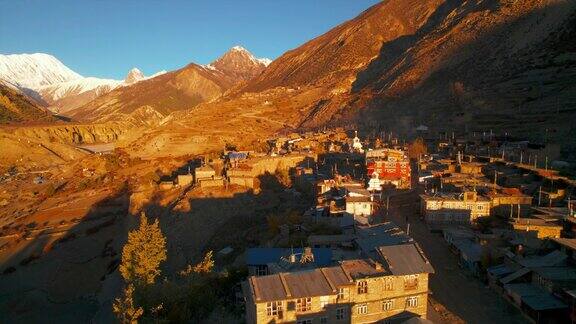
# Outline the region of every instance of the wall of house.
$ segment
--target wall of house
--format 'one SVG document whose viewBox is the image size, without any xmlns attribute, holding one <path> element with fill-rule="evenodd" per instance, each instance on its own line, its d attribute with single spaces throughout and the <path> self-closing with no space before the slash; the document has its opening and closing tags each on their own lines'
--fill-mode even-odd
<svg viewBox="0 0 576 324">
<path fill-rule="evenodd" d="M 540 239 L 549 238 L 560 238 L 562 227 L 558 226 L 541 226 L 537 225 L 519 224 L 513 224 L 513 228 L 518 231 L 529 232 L 535 232 L 536 237 Z"/>
<path fill-rule="evenodd" d="M 359 294 L 357 287 L 351 288 L 350 297 L 354 305 L 351 310 L 351 318 L 353 323 L 373 322 L 405 312 L 407 312 L 425 317 L 427 312 L 428 284 L 428 274 L 418 274 L 418 286 L 414 289 L 405 289 L 404 284 L 404 276 L 390 276 L 385 278 L 381 277 L 373 279 L 368 279 L 368 294 Z M 418 307 L 407 307 L 407 299 L 410 297 L 418 297 Z M 393 303 L 392 309 L 386 311 L 383 308 L 383 301 L 392 299 Z M 368 309 L 367 314 L 358 314 L 358 309 L 360 304 L 366 304 Z M 388 279 L 391 279 L 392 285 L 392 290 L 387 290 L 386 284 Z"/>
<path fill-rule="evenodd" d="M 185 174 L 187 175 L 178 175 L 177 179 L 177 183 L 181 186 L 187 186 L 193 183 L 193 176 L 189 174 Z"/>
<path fill-rule="evenodd" d="M 213 187 L 220 187 L 224 186 L 223 179 L 201 179 L 199 182 L 199 186 L 202 188 Z"/>
<path fill-rule="evenodd" d="M 373 211 L 373 204 L 370 202 L 347 202 L 346 205 L 346 212 L 347 212 L 353 215 L 360 215 L 367 216 L 372 215 Z"/>
<path fill-rule="evenodd" d="M 427 313 L 428 287 L 428 274 L 419 274 L 417 287 L 407 290 L 404 285 L 404 276 L 389 276 L 366 279 L 368 286 L 368 292 L 360 294 L 357 288 L 357 281 L 351 286 L 344 288 L 344 298 L 338 299 L 336 294 L 328 296 L 312 297 L 312 306 L 310 312 L 302 313 L 296 313 L 296 299 L 283 300 L 283 317 L 272 317 L 267 315 L 267 302 L 256 303 L 255 316 L 257 323 L 288 323 L 303 319 L 312 319 L 312 323 L 319 323 L 321 317 L 326 317 L 328 323 L 356 323 L 377 322 L 404 312 L 419 316 L 425 317 Z M 416 307 L 409 307 L 407 301 L 411 297 L 418 297 L 418 303 Z M 336 320 L 336 316 L 338 308 L 344 308 L 345 318 L 341 320 Z M 390 310 L 384 310 L 383 302 L 391 299 L 393 303 Z M 368 306 L 366 314 L 359 314 L 358 309 L 364 305 Z M 247 310 L 247 323 L 253 323 L 248 320 L 248 307 Z M 324 308 L 322 302 L 328 303 Z M 388 281 L 393 285 L 387 286 Z"/>
<path fill-rule="evenodd" d="M 462 222 L 465 215 L 462 211 L 469 210 L 469 222 L 474 222 L 479 217 L 489 216 L 491 204 L 490 201 L 467 201 L 467 202 L 459 200 L 444 200 L 422 199 L 421 210 L 426 219 L 430 219 L 430 221 L 441 221 L 446 222 L 451 218 L 455 220 L 455 222 Z"/>
</svg>

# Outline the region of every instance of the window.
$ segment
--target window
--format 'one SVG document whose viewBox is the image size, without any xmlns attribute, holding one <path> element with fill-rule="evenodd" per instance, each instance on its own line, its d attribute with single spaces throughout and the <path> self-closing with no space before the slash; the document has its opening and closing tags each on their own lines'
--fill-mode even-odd
<svg viewBox="0 0 576 324">
<path fill-rule="evenodd" d="M 307 297 L 309 298 L 301 298 L 297 299 L 296 306 L 296 311 L 299 312 L 306 312 L 311 310 L 311 298 Z"/>
<path fill-rule="evenodd" d="M 357 305 L 357 314 L 367 314 L 368 310 L 367 304 L 361 304 Z"/>
<path fill-rule="evenodd" d="M 383 303 L 383 309 L 384 311 L 388 311 L 393 309 L 393 300 L 384 300 Z"/>
<path fill-rule="evenodd" d="M 418 275 L 408 275 L 404 277 L 404 286 L 405 290 L 410 290 L 417 289 L 418 285 Z"/>
<path fill-rule="evenodd" d="M 418 297 L 408 297 L 406 301 L 407 307 L 417 307 L 418 305 Z"/>
<path fill-rule="evenodd" d="M 337 320 L 341 320 L 345 319 L 346 311 L 346 309 L 344 308 L 337 308 L 336 311 L 336 318 Z"/>
<path fill-rule="evenodd" d="M 282 314 L 282 301 L 276 301 L 274 302 L 269 302 L 268 301 L 266 311 L 267 309 L 267 315 L 270 316 L 281 316 Z"/>
<path fill-rule="evenodd" d="M 299 320 L 298 319 L 297 324 L 312 324 L 312 320 L 310 319 L 301 319 L 303 320 Z"/>
<path fill-rule="evenodd" d="M 256 276 L 264 276 L 268 274 L 267 267 L 267 265 L 258 265 L 256 271 Z"/>
<path fill-rule="evenodd" d="M 367 281 L 360 281 L 357 283 L 358 293 L 359 294 L 366 294 L 368 291 Z"/>
<path fill-rule="evenodd" d="M 337 299 L 339 300 L 343 300 L 345 296 L 345 289 L 343 288 L 339 288 L 338 290 Z"/>
<path fill-rule="evenodd" d="M 329 303 L 329 296 L 320 296 L 320 304 L 321 308 L 325 308 Z"/>
<path fill-rule="evenodd" d="M 321 317 L 320 319 L 320 323 L 323 324 L 327 324 L 328 322 L 328 317 Z"/>
<path fill-rule="evenodd" d="M 391 278 L 385 278 L 384 281 L 384 290 L 387 291 L 392 291 L 394 289 L 393 286 L 393 279 Z"/>
</svg>

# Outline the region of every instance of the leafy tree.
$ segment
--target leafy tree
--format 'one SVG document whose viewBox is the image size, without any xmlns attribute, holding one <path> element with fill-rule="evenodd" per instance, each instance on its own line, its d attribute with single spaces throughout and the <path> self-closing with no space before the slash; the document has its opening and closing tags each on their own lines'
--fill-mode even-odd
<svg viewBox="0 0 576 324">
<path fill-rule="evenodd" d="M 120 270 L 122 276 L 128 284 L 133 284 L 138 287 L 154 283 L 156 278 L 160 273 L 159 265 L 167 259 L 165 238 L 160 229 L 157 218 L 152 224 L 149 224 L 145 214 L 141 213 L 140 226 L 137 230 L 131 231 L 128 235 L 128 241 L 123 249 Z"/>
<path fill-rule="evenodd" d="M 210 250 L 205 255 L 203 260 L 194 266 L 188 265 L 187 269 L 180 272 L 181 275 L 184 276 L 190 275 L 191 273 L 202 274 L 206 274 L 212 272 L 215 263 L 213 259 L 213 252 L 214 251 Z"/>
<path fill-rule="evenodd" d="M 131 324 L 138 323 L 138 319 L 143 315 L 143 309 L 134 305 L 133 297 L 134 289 L 134 285 L 128 285 L 124 290 L 122 298 L 116 298 L 113 304 L 113 311 L 116 315 L 119 321 L 124 324 Z"/>
<path fill-rule="evenodd" d="M 418 138 L 408 145 L 408 154 L 409 158 L 413 159 L 417 159 L 421 157 L 422 155 L 427 153 L 427 148 L 422 138 Z"/>
</svg>

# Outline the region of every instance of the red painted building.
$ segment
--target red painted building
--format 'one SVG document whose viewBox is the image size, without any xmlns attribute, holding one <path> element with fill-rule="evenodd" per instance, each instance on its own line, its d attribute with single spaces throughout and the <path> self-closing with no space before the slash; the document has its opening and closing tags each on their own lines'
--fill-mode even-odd
<svg viewBox="0 0 576 324">
<path fill-rule="evenodd" d="M 403 189 L 411 187 L 411 171 L 409 159 L 405 156 L 403 151 L 397 150 L 378 150 L 378 152 L 374 151 L 367 153 L 366 160 L 367 173 L 370 177 L 377 175 L 382 184 L 391 184 Z"/>
</svg>

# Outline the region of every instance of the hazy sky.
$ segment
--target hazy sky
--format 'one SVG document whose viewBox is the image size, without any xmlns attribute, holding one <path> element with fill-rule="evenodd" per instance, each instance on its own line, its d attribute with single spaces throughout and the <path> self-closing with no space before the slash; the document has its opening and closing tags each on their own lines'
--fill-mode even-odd
<svg viewBox="0 0 576 324">
<path fill-rule="evenodd" d="M 200 1 L 196 0 L 40 0 L 0 0 L 0 53 L 5 54 L 42 52 L 54 55 L 66 65 L 82 75 L 122 79 L 130 68 L 138 67 L 147 75 L 162 70 L 172 70 L 193 62 L 204 64 L 210 62 L 233 46 L 242 45 L 259 57 L 268 57 L 273 59 L 358 14 L 379 1 L 377 0 L 225 0 Z"/>
</svg>

